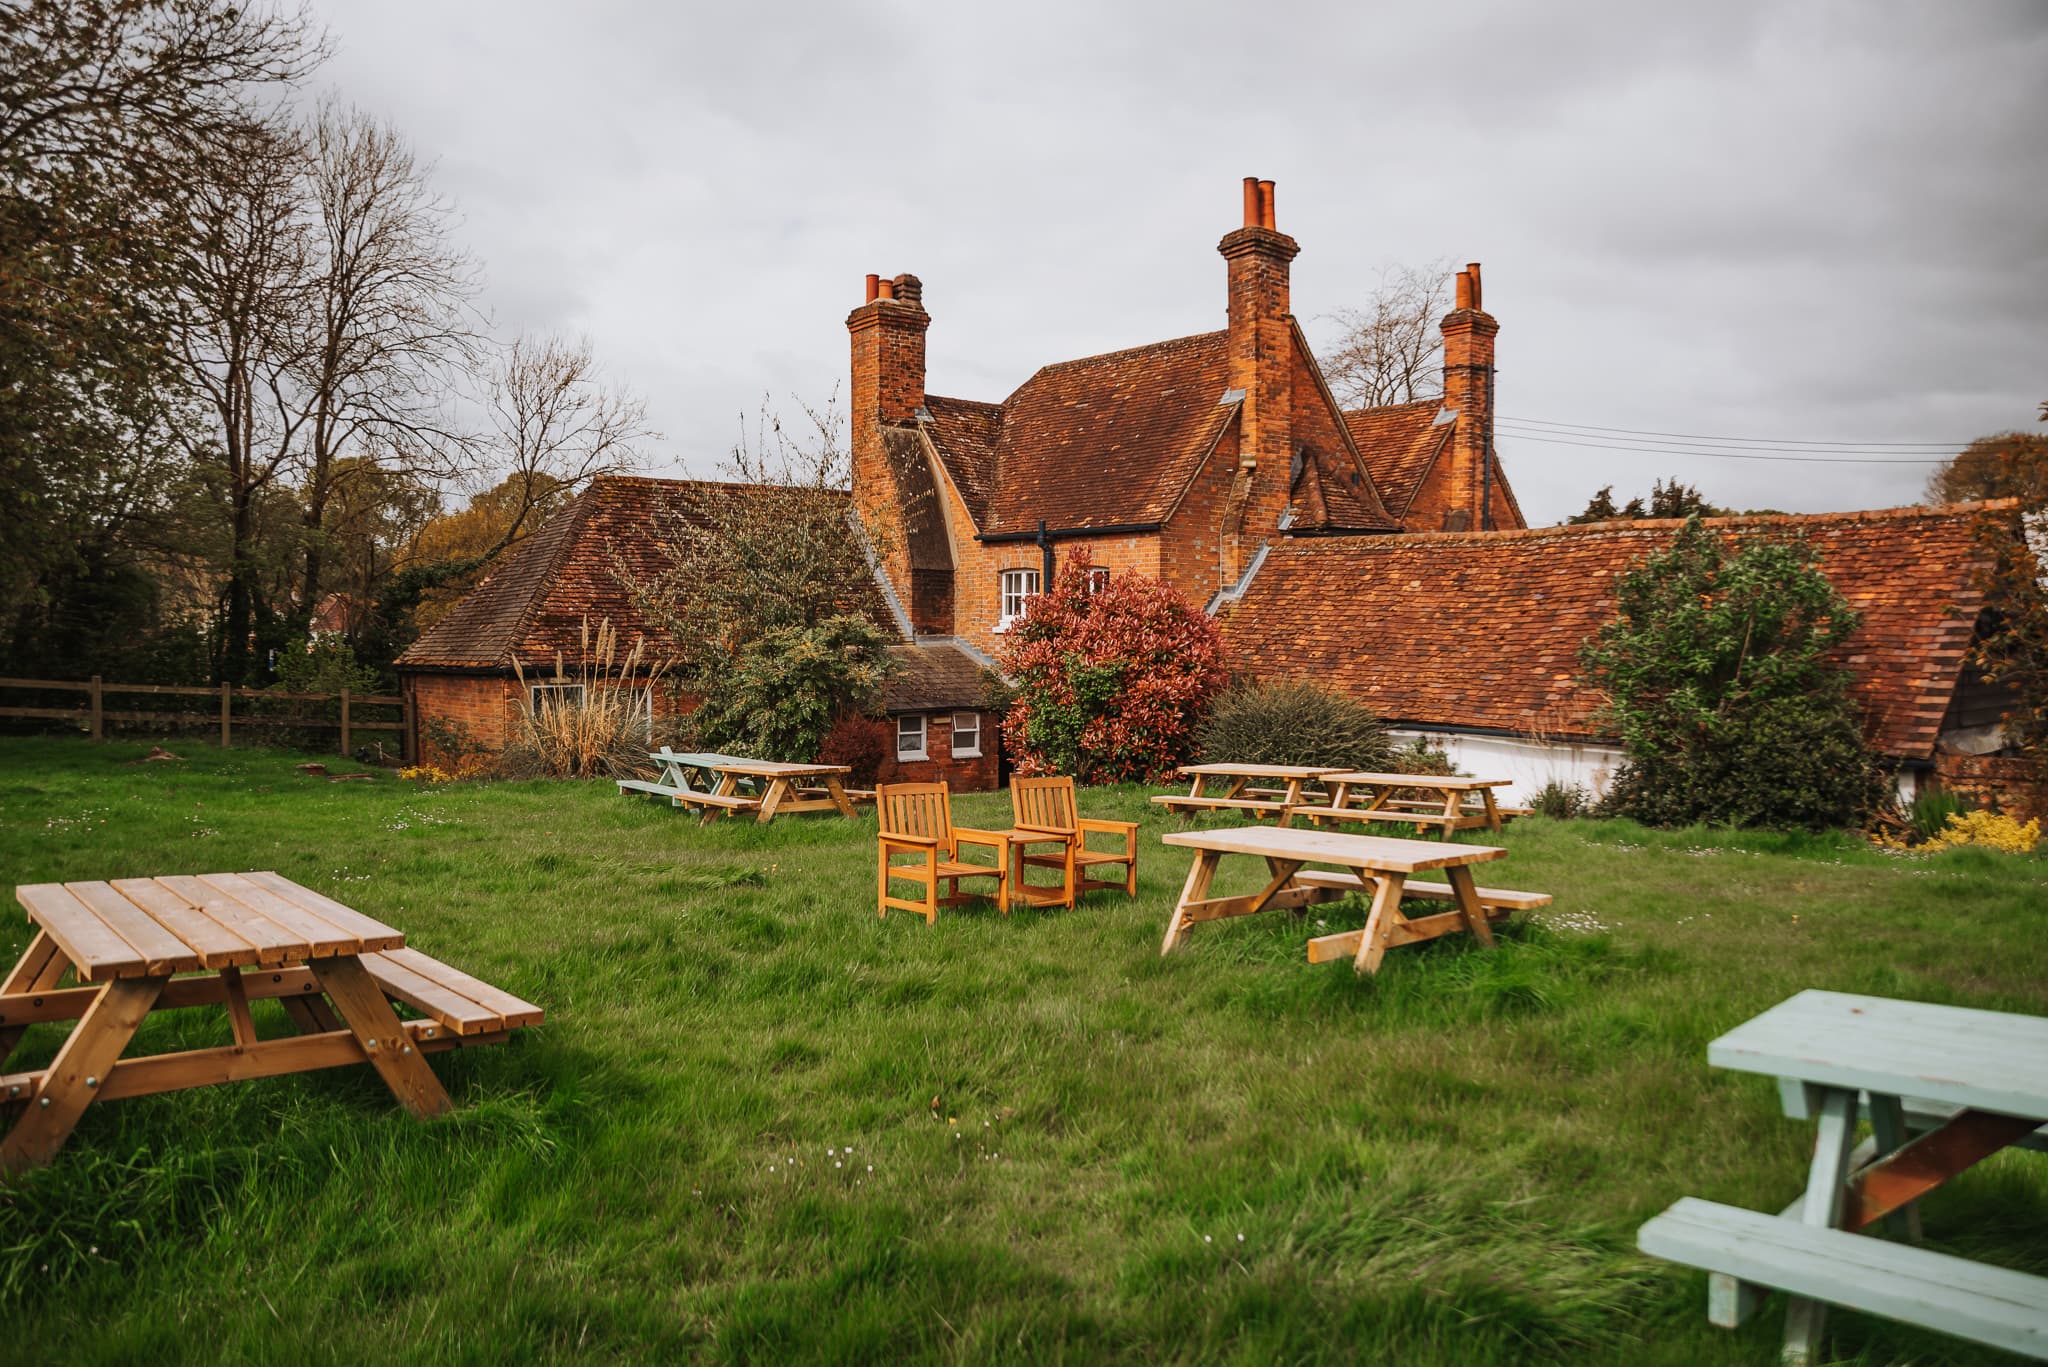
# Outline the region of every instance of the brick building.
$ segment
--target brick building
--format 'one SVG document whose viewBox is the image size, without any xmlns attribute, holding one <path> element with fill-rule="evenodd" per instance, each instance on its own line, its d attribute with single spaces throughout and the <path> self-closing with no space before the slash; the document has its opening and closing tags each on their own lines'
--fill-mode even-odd
<svg viewBox="0 0 2048 1367">
<path fill-rule="evenodd" d="M 672 652 L 672 643 L 635 608 L 621 576 L 650 577 L 659 570 L 660 542 L 675 519 L 700 521 L 711 500 L 730 497 L 738 486 L 714 482 L 604 476 L 593 481 L 416 641 L 396 662 L 403 690 L 413 703 L 415 753 L 428 763 L 450 764 L 460 753 L 495 754 L 518 735 L 519 721 L 541 691 L 566 685 L 555 682 L 557 662 L 573 677 L 583 656 L 586 625 L 609 620 L 625 644 L 645 637 L 650 658 Z M 912 644 L 878 589 L 853 606 L 868 612 L 902 643 L 891 648 L 901 667 L 884 700 L 894 729 L 920 743 L 900 746 L 905 772 L 946 778 L 959 789 L 996 787 L 1000 738 L 996 717 L 981 712 L 981 660 L 957 644 Z M 667 737 L 694 701 L 643 681 L 638 683 L 652 736 Z"/>
<path fill-rule="evenodd" d="M 901 551 L 886 566 L 890 589 L 920 639 L 958 640 L 991 652 L 1060 554 L 1080 548 L 1108 574 L 1139 573 L 1164 580 L 1200 604 L 1216 604 L 1243 590 L 1267 550 L 1282 541 L 1330 535 L 1524 527 L 1523 517 L 1492 448 L 1492 376 L 1497 322 L 1482 310 L 1479 266 L 1459 273 L 1455 308 L 1444 320 L 1444 398 L 1348 413 L 1339 408 L 1291 310 L 1290 265 L 1300 246 L 1276 228 L 1273 183 L 1246 179 L 1243 223 L 1220 240 L 1228 322 L 1224 329 L 1044 367 L 1000 403 L 934 396 L 925 390 L 927 313 L 918 276 L 868 277 L 865 301 L 850 314 L 853 478 L 862 506 L 906 509 Z"/>
</svg>

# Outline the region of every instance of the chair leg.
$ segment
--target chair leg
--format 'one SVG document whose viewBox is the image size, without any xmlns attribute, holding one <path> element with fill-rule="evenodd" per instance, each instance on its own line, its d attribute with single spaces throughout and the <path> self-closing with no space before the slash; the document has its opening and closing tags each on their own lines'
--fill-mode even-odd
<svg viewBox="0 0 2048 1367">
<path fill-rule="evenodd" d="M 888 870 L 888 853 L 885 847 L 880 851 L 878 861 L 878 881 L 877 885 L 878 901 L 878 918 L 886 919 L 889 875 Z"/>
<path fill-rule="evenodd" d="M 937 917 L 939 879 L 937 874 L 934 854 L 927 864 L 925 875 L 925 914 L 928 925 L 935 925 Z"/>
</svg>

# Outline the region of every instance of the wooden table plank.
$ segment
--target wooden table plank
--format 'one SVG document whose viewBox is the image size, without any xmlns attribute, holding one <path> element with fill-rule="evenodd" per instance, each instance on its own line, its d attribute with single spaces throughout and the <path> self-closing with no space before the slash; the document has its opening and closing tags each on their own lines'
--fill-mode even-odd
<svg viewBox="0 0 2048 1367">
<path fill-rule="evenodd" d="M 1209 831 L 1169 832 L 1160 837 L 1168 845 L 1332 864 L 1350 868 L 1367 867 L 1405 874 L 1472 864 L 1506 857 L 1505 848 L 1406 840 L 1321 830 L 1305 830 L 1259 826 Z"/>
<path fill-rule="evenodd" d="M 147 976 L 147 962 L 141 954 L 60 883 L 17 886 L 17 900 L 68 956 L 80 981 L 99 982 L 119 977 Z"/>
<path fill-rule="evenodd" d="M 1327 771 L 1324 776 L 1328 782 L 1391 788 L 1424 788 L 1442 791 L 1468 792 L 1511 785 L 1512 779 L 1483 779 L 1448 776 L 1383 773 L 1356 771 Z"/>
<path fill-rule="evenodd" d="M 147 965 L 146 976 L 158 976 L 198 970 L 204 966 L 201 956 L 190 946 L 141 908 L 104 882 L 75 882 L 65 884 L 66 889 L 143 957 Z"/>
<path fill-rule="evenodd" d="M 365 949 L 362 937 L 329 923 L 320 917 L 239 874 L 207 874 L 199 876 L 199 881 L 263 918 L 302 938 L 308 946 L 308 957 L 322 958 L 340 954 L 358 955 Z"/>
<path fill-rule="evenodd" d="M 302 961 L 309 956 L 311 947 L 308 939 L 260 915 L 196 877 L 188 875 L 158 877 L 155 882 L 253 947 L 259 964 L 268 965 Z"/>
<path fill-rule="evenodd" d="M 259 952 L 249 941 L 227 928 L 154 879 L 118 879 L 108 885 L 183 941 L 199 957 L 202 967 L 210 969 L 258 964 Z"/>
<path fill-rule="evenodd" d="M 398 930 L 314 890 L 298 884 L 272 871 L 252 871 L 241 875 L 248 881 L 315 915 L 321 920 L 360 940 L 367 951 L 379 951 L 400 948 L 404 945 L 404 936 Z"/>
<path fill-rule="evenodd" d="M 1342 770 L 1326 766 L 1303 766 L 1225 763 L 1204 763 L 1178 767 L 1177 773 L 1182 777 L 1207 776 L 1254 778 L 1305 779 L 1339 774 Z"/>
<path fill-rule="evenodd" d="M 1808 989 L 1709 1043 L 1708 1057 L 1713 1066 L 1877 1094 L 1913 1096 L 1956 1106 L 2048 1121 L 2048 1018 Z"/>
</svg>

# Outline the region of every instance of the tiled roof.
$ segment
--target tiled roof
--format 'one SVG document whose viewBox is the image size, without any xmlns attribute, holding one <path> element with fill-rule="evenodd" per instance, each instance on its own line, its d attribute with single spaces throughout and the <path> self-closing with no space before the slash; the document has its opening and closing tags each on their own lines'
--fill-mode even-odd
<svg viewBox="0 0 2048 1367">
<path fill-rule="evenodd" d="M 927 428 L 934 446 L 977 526 L 984 526 L 989 502 L 997 480 L 997 448 L 1004 415 L 1003 405 L 928 395 L 924 404 L 933 421 Z"/>
<path fill-rule="evenodd" d="M 1225 636 L 1242 666 L 1262 676 L 1322 680 L 1357 697 L 1389 721 L 1587 739 L 1601 736 L 1594 714 L 1601 699 L 1579 683 L 1578 649 L 1614 612 L 1616 576 L 1669 543 L 1680 521 L 1630 521 L 1510 532 L 1289 539 L 1277 543 L 1248 591 L 1224 621 Z M 1820 568 L 1863 618 L 1842 652 L 1879 749 L 1898 758 L 1928 758 L 1961 668 L 1980 605 L 1977 530 L 1988 504 L 1834 514 L 1711 519 L 1707 524 L 1737 538 L 1762 532 L 1803 534 L 1820 553 Z"/>
<path fill-rule="evenodd" d="M 1034 530 L 1040 518 L 1057 528 L 1162 522 L 1237 409 L 1222 402 L 1227 385 L 1227 334 L 1221 331 L 1044 367 L 1005 401 L 996 448 L 998 474 L 979 525 L 985 534 Z"/>
<path fill-rule="evenodd" d="M 1374 485 L 1389 512 L 1398 518 L 1405 514 L 1417 488 L 1451 434 L 1453 422 L 1437 423 L 1438 414 L 1443 411 L 1440 399 L 1427 400 L 1344 412 L 1343 419 L 1366 464 Z"/>
<path fill-rule="evenodd" d="M 584 621 L 609 620 L 626 644 L 646 635 L 656 650 L 669 648 L 662 632 L 642 617 L 620 579 L 620 568 L 633 577 L 654 577 L 666 562 L 660 545 L 677 518 L 701 524 L 705 506 L 747 485 L 602 475 L 553 516 L 398 658 L 400 669 L 509 670 L 515 657 L 527 669 L 552 664 L 558 651 L 571 660 L 579 653 Z M 888 631 L 889 618 L 877 591 L 860 606 Z M 755 485 L 749 492 L 773 499 L 780 491 Z"/>
<path fill-rule="evenodd" d="M 984 702 L 984 668 L 963 650 L 952 645 L 896 645 L 889 650 L 902 669 L 884 688 L 884 710 L 891 713 L 945 709 L 978 709 Z"/>
</svg>

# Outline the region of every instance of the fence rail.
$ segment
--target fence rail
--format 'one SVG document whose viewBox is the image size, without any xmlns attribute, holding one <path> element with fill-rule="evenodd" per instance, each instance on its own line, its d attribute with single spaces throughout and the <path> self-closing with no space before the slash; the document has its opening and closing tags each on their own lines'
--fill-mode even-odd
<svg viewBox="0 0 2048 1367">
<path fill-rule="evenodd" d="M 218 719 L 220 745 L 230 747 L 234 727 L 283 727 L 339 731 L 339 753 L 349 755 L 355 732 L 391 732 L 399 735 L 401 753 L 410 761 L 412 728 L 411 701 L 403 695 L 357 694 L 345 688 L 335 693 L 283 692 L 223 685 L 208 687 L 108 683 L 95 675 L 90 680 L 53 680 L 0 677 L 0 690 L 85 693 L 80 707 L 0 706 L 0 718 L 76 721 L 95 740 L 103 740 L 105 723 L 186 723 Z M 235 715 L 233 704 L 235 699 L 339 703 L 338 719 L 289 715 L 283 716 Z M 107 710 L 104 700 L 107 694 L 218 699 L 218 709 L 181 711 Z M 366 706 L 399 709 L 399 720 L 362 720 L 354 717 L 353 709 Z"/>
</svg>

